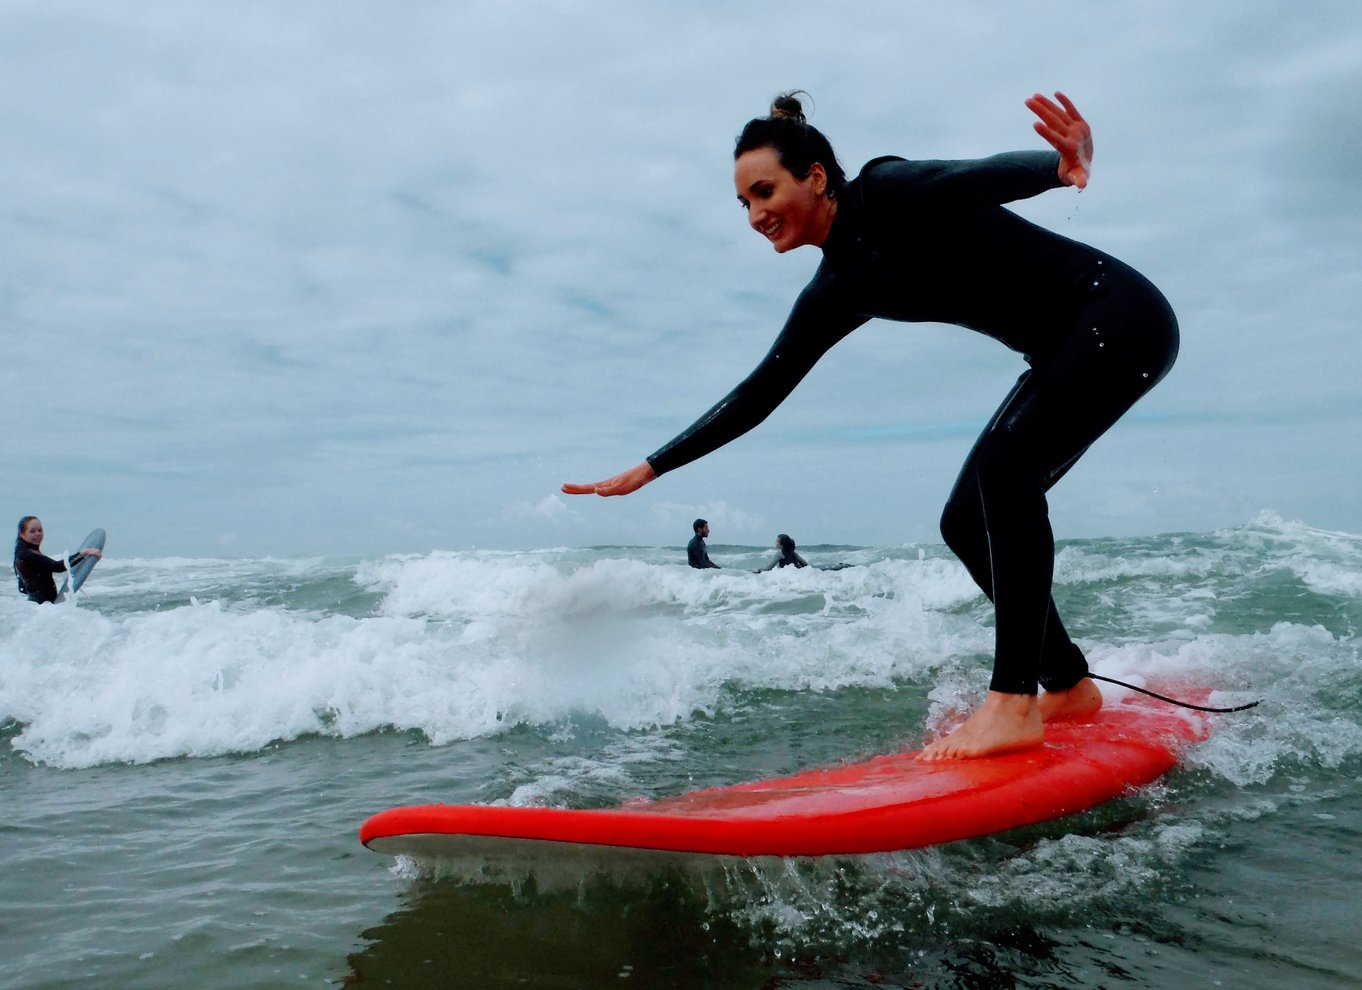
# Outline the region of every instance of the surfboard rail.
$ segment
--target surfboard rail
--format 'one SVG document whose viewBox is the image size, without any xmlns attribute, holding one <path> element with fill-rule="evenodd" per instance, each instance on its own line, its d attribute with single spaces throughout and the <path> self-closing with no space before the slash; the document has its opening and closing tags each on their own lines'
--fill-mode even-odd
<svg viewBox="0 0 1362 990">
<path fill-rule="evenodd" d="M 67 578 L 63 582 L 58 595 L 66 595 L 69 591 L 73 594 L 79 591 L 90 574 L 99 559 L 94 557 L 84 557 L 69 566 Z M 81 543 L 78 549 L 94 548 L 103 551 L 106 539 L 105 529 L 95 528 Z"/>
</svg>

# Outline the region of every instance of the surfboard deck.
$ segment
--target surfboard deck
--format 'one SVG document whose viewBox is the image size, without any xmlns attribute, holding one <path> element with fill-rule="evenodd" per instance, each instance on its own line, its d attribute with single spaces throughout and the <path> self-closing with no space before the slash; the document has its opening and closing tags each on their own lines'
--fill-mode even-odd
<svg viewBox="0 0 1362 990">
<path fill-rule="evenodd" d="M 93 557 L 84 557 L 69 567 L 68 577 L 64 580 L 59 594 L 64 595 L 70 591 L 77 593 L 99 560 Z M 96 528 L 79 545 L 76 550 L 91 548 L 103 550 L 106 537 L 105 529 Z"/>
<path fill-rule="evenodd" d="M 608 810 L 437 804 L 397 807 L 372 816 L 360 827 L 360 841 L 375 851 L 419 859 L 462 858 L 505 851 L 506 846 L 568 852 L 586 846 L 746 857 L 785 857 L 862 854 L 908 849 L 983 835 L 1058 818 L 1087 809 L 1157 779 L 1174 765 L 1183 746 L 1206 739 L 1210 728 L 1208 717 L 1128 698 L 1105 707 L 1088 720 L 1049 722 L 1043 746 L 987 758 L 919 763 L 914 750 L 851 764 L 804 771 L 790 776 L 697 791 L 658 800 L 636 800 Z"/>
</svg>

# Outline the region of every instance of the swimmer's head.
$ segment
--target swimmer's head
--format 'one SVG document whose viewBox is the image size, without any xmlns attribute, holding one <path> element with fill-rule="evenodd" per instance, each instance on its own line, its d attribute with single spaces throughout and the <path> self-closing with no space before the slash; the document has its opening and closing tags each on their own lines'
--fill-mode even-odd
<svg viewBox="0 0 1362 990">
<path fill-rule="evenodd" d="M 35 516 L 28 515 L 21 518 L 18 524 L 18 538 L 33 545 L 40 545 L 43 537 L 43 528 L 39 519 Z"/>
<path fill-rule="evenodd" d="M 783 552 L 794 552 L 796 549 L 796 542 L 789 536 L 783 533 L 778 535 L 776 539 L 777 545 Z"/>
<path fill-rule="evenodd" d="M 696 518 L 693 523 L 693 532 L 698 534 L 702 528 L 707 528 L 709 524 L 704 518 Z"/>
<path fill-rule="evenodd" d="M 745 126 L 736 141 L 734 153 L 735 161 L 748 152 L 767 147 L 774 149 L 782 166 L 800 181 L 807 179 L 816 164 L 827 174 L 824 195 L 835 199 L 845 186 L 846 177 L 827 138 L 815 127 L 808 123 L 799 96 L 809 97 L 804 91 L 796 90 L 777 95 L 773 101 L 768 115 L 752 119 Z"/>
<path fill-rule="evenodd" d="M 736 141 L 734 178 L 737 197 L 748 213 L 749 224 L 771 242 L 777 253 L 808 244 L 821 246 L 830 230 L 837 199 L 846 184 L 845 175 L 826 137 L 806 121 L 796 93 L 778 95 L 768 116 L 751 120 Z"/>
</svg>

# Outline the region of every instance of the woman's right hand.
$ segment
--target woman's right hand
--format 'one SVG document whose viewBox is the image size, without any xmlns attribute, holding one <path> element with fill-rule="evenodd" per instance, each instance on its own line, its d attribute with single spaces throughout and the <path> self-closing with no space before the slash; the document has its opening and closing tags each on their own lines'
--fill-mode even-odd
<svg viewBox="0 0 1362 990">
<path fill-rule="evenodd" d="M 564 483 L 561 488 L 562 492 L 575 495 L 586 494 L 596 494 L 602 496 L 612 496 L 625 495 L 635 491 L 658 477 L 650 464 L 646 460 L 640 464 L 603 481 L 592 484 L 578 484 Z"/>
</svg>

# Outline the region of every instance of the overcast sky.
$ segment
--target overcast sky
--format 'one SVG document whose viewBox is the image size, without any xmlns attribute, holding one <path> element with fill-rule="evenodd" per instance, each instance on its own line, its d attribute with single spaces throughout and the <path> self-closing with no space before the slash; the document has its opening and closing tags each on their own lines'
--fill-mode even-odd
<svg viewBox="0 0 1362 990">
<path fill-rule="evenodd" d="M 973 438 L 1024 366 L 1016 354 L 959 328 L 873 321 L 836 347 L 764 426 L 626 499 L 567 498 L 560 483 L 596 481 L 637 463 L 725 394 L 763 355 L 821 255 L 811 247 L 781 257 L 747 227 L 731 185 L 733 136 L 783 88 L 804 88 L 849 173 L 877 154 L 946 159 L 1042 146 L 1022 101 L 1034 91 L 1066 90 L 1095 127 L 1096 160 L 1087 191 L 1059 190 L 1019 205 L 1018 212 L 1133 263 L 1163 289 L 1179 314 L 1184 340 L 1178 366 L 1052 493 L 1052 516 L 1060 538 L 1212 529 L 1246 523 L 1266 509 L 1322 527 L 1362 533 L 1362 248 L 1362 7 L 1355 2 L 909 3 L 436 2 L 0 3 L 0 325 L 4 345 L 0 509 L 43 517 L 52 554 L 101 524 L 118 556 L 338 553 L 685 542 L 694 515 L 710 518 L 714 542 L 767 544 L 782 530 L 804 544 L 936 542 L 939 510 Z"/>
</svg>

